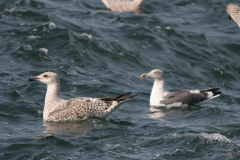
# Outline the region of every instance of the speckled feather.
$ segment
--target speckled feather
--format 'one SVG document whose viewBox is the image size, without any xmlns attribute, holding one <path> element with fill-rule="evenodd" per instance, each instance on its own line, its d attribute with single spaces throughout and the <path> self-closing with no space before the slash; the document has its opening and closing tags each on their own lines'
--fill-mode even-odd
<svg viewBox="0 0 240 160">
<path fill-rule="evenodd" d="M 95 98 L 83 97 L 73 98 L 69 100 L 64 100 L 66 99 L 61 98 L 60 91 L 60 82 L 58 77 L 56 73 L 50 72 L 46 72 L 38 76 L 29 78 L 29 81 L 40 81 L 47 84 L 48 87 L 45 99 L 45 103 L 43 115 L 43 119 L 46 121 L 70 121 L 83 120 L 89 117 L 94 117 L 105 118 L 110 114 L 116 109 L 124 102 L 129 99 L 135 97 L 136 95 L 129 96 L 131 92 L 116 96 L 104 98 Z"/>
<path fill-rule="evenodd" d="M 106 6 L 107 7 L 113 11 L 122 12 L 142 12 L 144 8 L 144 1 L 142 0 L 102 0 L 102 1 Z"/>
<path fill-rule="evenodd" d="M 229 15 L 238 25 L 240 28 L 240 7 L 239 7 L 236 5 L 232 4 L 228 4 L 226 7 L 226 10 Z"/>
<path fill-rule="evenodd" d="M 63 104 L 59 104 L 58 106 L 54 107 L 53 111 L 50 111 L 48 115 L 48 119 L 52 121 L 68 121 L 81 120 L 85 119 L 89 117 L 97 117 L 102 118 L 106 117 L 120 105 L 120 103 L 123 103 L 123 101 L 119 103 L 115 101 L 105 102 L 96 98 L 90 98 L 81 97 L 77 98 L 74 98 L 69 100 Z"/>
</svg>

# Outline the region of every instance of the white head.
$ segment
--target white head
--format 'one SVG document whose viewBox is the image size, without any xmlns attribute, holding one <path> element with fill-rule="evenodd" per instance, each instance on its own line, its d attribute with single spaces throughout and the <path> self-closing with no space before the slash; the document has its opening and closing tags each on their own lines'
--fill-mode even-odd
<svg viewBox="0 0 240 160">
<path fill-rule="evenodd" d="M 59 84 L 59 79 L 57 74 L 53 72 L 46 72 L 44 73 L 43 73 L 40 75 L 33 77 L 29 78 L 29 81 L 39 81 L 48 85 L 51 84 Z"/>
<path fill-rule="evenodd" d="M 165 78 L 164 73 L 162 70 L 158 69 L 155 69 L 151 71 L 152 72 L 142 74 L 141 77 L 151 77 L 156 80 L 163 80 Z"/>
</svg>

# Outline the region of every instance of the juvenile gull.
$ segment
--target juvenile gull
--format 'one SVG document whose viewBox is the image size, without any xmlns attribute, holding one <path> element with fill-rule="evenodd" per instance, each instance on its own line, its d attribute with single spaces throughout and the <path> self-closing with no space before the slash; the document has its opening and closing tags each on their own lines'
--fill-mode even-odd
<svg viewBox="0 0 240 160">
<path fill-rule="evenodd" d="M 47 84 L 47 91 L 45 99 L 45 104 L 43 114 L 43 119 L 46 121 L 66 121 L 83 120 L 89 117 L 95 117 L 104 118 L 106 117 L 119 107 L 118 106 L 127 100 L 138 95 L 133 95 L 129 96 L 131 92 L 116 96 L 103 98 L 97 98 L 83 97 L 73 98 L 69 100 L 66 100 L 61 97 L 60 90 L 60 82 L 57 74 L 52 72 L 46 72 L 38 76 L 29 78 L 29 81 L 39 81 L 43 83 Z"/>
<path fill-rule="evenodd" d="M 142 74 L 141 77 L 151 77 L 155 80 L 154 83 L 151 94 L 150 99 L 150 105 L 153 106 L 178 106 L 193 105 L 206 100 L 214 98 L 220 95 L 221 93 L 218 88 L 205 89 L 201 90 L 173 90 L 165 91 L 164 86 L 165 78 L 164 73 L 163 71 L 159 69 L 155 69 L 148 73 Z"/>
<path fill-rule="evenodd" d="M 144 8 L 144 1 L 142 0 L 102 0 L 102 1 L 105 5 L 105 6 L 113 11 L 120 12 L 142 12 Z"/>
<path fill-rule="evenodd" d="M 236 5 L 232 4 L 228 4 L 226 7 L 226 10 L 229 16 L 229 20 L 231 20 L 231 18 L 237 23 L 240 28 L 240 7 L 239 7 Z"/>
</svg>

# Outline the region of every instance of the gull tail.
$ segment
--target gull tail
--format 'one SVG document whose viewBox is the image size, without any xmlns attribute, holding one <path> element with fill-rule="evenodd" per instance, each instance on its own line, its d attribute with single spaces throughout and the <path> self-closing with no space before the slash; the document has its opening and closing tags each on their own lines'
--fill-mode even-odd
<svg viewBox="0 0 240 160">
<path fill-rule="evenodd" d="M 217 97 L 221 95 L 222 93 L 222 92 L 218 90 L 221 88 L 209 88 L 211 89 L 206 89 L 200 90 L 200 93 L 204 94 L 206 97 L 206 99 L 198 103 L 199 104 L 203 103 L 204 102 Z"/>
<path fill-rule="evenodd" d="M 222 92 L 218 90 L 221 88 L 210 88 L 212 89 L 208 89 L 200 90 L 200 92 L 212 92 L 213 96 L 215 97 L 216 96 L 220 96 L 218 95 L 222 94 Z"/>
<path fill-rule="evenodd" d="M 206 94 L 206 100 L 204 101 L 209 100 L 215 98 L 221 95 L 222 93 L 222 92 L 218 90 L 221 88 L 212 88 L 208 89 L 200 90 L 201 93 Z"/>
<path fill-rule="evenodd" d="M 127 93 L 115 96 L 102 98 L 99 100 L 108 101 L 113 101 L 122 102 L 127 100 L 136 96 L 139 96 L 137 95 L 131 95 L 132 92 L 129 92 Z"/>
</svg>

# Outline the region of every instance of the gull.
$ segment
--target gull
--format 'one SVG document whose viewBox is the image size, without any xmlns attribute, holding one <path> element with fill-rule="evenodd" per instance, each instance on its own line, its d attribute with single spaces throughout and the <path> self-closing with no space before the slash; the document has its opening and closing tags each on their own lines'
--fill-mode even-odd
<svg viewBox="0 0 240 160">
<path fill-rule="evenodd" d="M 130 92 L 116 96 L 103 98 L 98 98 L 82 97 L 74 98 L 66 100 L 61 97 L 60 90 L 60 82 L 57 74 L 52 72 L 46 72 L 37 76 L 29 78 L 29 81 L 39 81 L 43 83 L 47 84 L 47 92 L 45 98 L 45 104 L 43 114 L 43 119 L 46 121 L 57 121 L 55 122 L 64 121 L 68 121 L 83 120 L 89 117 L 95 117 L 104 118 L 108 116 L 124 102 L 131 98 L 132 98 L 138 95 L 129 95 L 132 93 Z"/>
<path fill-rule="evenodd" d="M 144 8 L 144 1 L 142 0 L 102 0 L 102 1 L 105 5 L 105 6 L 113 11 L 120 12 L 142 12 Z"/>
<path fill-rule="evenodd" d="M 231 18 L 237 23 L 240 28 L 240 7 L 239 7 L 236 5 L 232 4 L 228 4 L 226 7 L 226 10 L 229 16 L 229 20 L 231 20 Z"/>
<path fill-rule="evenodd" d="M 218 91 L 219 89 L 220 88 L 216 88 L 197 90 L 173 90 L 165 91 L 164 87 L 165 79 L 164 72 L 159 69 L 155 69 L 151 71 L 152 72 L 142 74 L 141 77 L 151 77 L 155 80 L 154 83 L 151 93 L 150 100 L 150 105 L 153 106 L 183 106 L 194 105 L 200 102 L 202 102 L 206 100 L 214 98 L 220 95 L 223 92 Z"/>
</svg>

